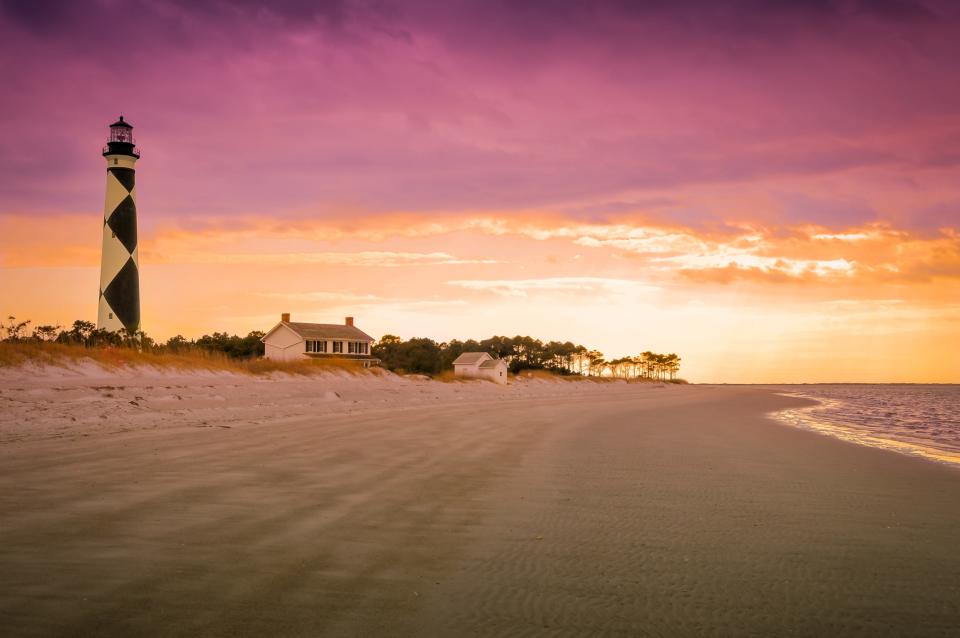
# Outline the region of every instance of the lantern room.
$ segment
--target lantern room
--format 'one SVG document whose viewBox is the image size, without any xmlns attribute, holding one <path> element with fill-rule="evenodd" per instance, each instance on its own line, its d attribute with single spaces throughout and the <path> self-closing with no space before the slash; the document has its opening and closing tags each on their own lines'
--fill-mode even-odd
<svg viewBox="0 0 960 638">
<path fill-rule="evenodd" d="M 103 156 L 117 154 L 127 155 L 139 158 L 139 149 L 135 148 L 132 131 L 133 128 L 121 115 L 117 121 L 110 125 L 110 131 L 107 145 L 103 148 Z"/>
</svg>

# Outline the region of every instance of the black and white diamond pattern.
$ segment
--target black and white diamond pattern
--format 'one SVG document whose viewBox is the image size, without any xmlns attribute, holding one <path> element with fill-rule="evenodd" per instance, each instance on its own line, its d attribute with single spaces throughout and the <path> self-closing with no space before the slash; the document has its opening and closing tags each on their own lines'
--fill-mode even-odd
<svg viewBox="0 0 960 638">
<path fill-rule="evenodd" d="M 114 331 L 125 329 L 132 332 L 140 330 L 140 312 L 136 209 L 135 200 L 135 169 L 111 165 L 108 169 L 103 234 L 100 291 L 98 315 L 98 328 Z"/>
</svg>

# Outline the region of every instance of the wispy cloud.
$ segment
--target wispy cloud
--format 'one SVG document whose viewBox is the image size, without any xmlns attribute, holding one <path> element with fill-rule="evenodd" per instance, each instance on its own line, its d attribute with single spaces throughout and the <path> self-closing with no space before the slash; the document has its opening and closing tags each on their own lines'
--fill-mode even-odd
<svg viewBox="0 0 960 638">
<path fill-rule="evenodd" d="M 375 267 L 429 266 L 442 265 L 495 264 L 499 261 L 487 259 L 467 259 L 459 258 L 444 252 L 419 253 L 415 252 L 369 251 L 357 252 L 302 252 L 280 253 L 195 253 L 189 256 L 180 254 L 176 259 L 169 257 L 170 261 L 204 263 L 282 265 L 308 265 L 312 264 L 336 266 Z"/>
<path fill-rule="evenodd" d="M 464 280 L 456 280 L 446 281 L 448 285 L 460 287 L 476 291 L 490 292 L 497 295 L 515 297 L 525 297 L 533 293 L 575 293 L 600 294 L 634 292 L 653 292 L 660 288 L 633 280 L 597 277 L 553 277 L 536 279 Z"/>
<path fill-rule="evenodd" d="M 774 273 L 791 277 L 851 275 L 855 273 L 855 263 L 842 258 L 829 260 L 794 259 L 764 256 L 753 254 L 719 254 L 688 255 L 664 258 L 658 262 L 679 266 L 682 270 L 709 270 L 731 268 L 737 269 L 754 270 L 763 273 Z"/>
<path fill-rule="evenodd" d="M 367 303 L 379 301 L 383 298 L 370 294 L 323 291 L 308 291 L 298 292 L 276 292 L 260 293 L 259 296 L 272 299 L 289 300 L 301 302 L 317 302 L 334 304 L 343 303 Z"/>
</svg>

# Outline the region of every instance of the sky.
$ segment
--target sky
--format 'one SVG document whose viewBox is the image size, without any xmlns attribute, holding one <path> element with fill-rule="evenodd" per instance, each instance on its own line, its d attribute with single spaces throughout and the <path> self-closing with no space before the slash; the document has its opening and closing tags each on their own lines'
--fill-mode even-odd
<svg viewBox="0 0 960 638">
<path fill-rule="evenodd" d="M 0 315 L 62 325 L 96 317 L 107 127 L 122 112 L 143 152 L 137 166 L 142 325 L 155 338 L 270 329 L 285 311 L 295 320 L 334 323 L 351 314 L 368 334 L 447 340 L 518 334 L 580 343 L 613 358 L 649 350 L 681 355 L 681 376 L 697 382 L 960 382 L 960 5 L 947 1 L 863 0 L 650 2 L 537 0 L 189 2 L 185 0 L 3 1 L 0 11 Z"/>
</svg>

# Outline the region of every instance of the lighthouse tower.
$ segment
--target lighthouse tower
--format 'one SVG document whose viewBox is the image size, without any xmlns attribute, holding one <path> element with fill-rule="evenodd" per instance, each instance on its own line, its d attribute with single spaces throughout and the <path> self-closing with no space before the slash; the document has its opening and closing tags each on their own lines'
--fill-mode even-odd
<svg viewBox="0 0 960 638">
<path fill-rule="evenodd" d="M 126 330 L 132 333 L 140 330 L 140 313 L 135 176 L 135 164 L 140 155 L 134 143 L 132 132 L 133 127 L 121 117 L 118 121 L 110 125 L 109 141 L 102 151 L 107 164 L 107 179 L 103 226 L 100 289 L 97 328 L 112 331 Z"/>
</svg>

